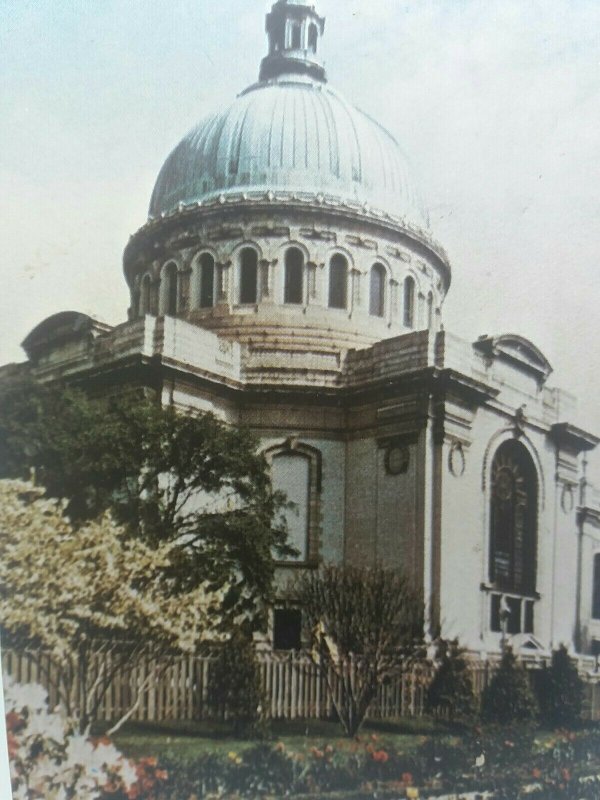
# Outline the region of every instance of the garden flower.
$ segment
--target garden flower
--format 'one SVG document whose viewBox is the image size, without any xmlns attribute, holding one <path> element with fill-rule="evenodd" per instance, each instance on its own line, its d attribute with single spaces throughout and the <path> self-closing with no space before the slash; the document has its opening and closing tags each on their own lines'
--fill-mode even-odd
<svg viewBox="0 0 600 800">
<path fill-rule="evenodd" d="M 410 772 L 406 772 L 402 774 L 402 779 L 403 783 L 408 784 L 412 784 L 413 780 L 413 776 Z"/>
<path fill-rule="evenodd" d="M 372 756 L 373 760 L 380 763 L 384 763 L 388 761 L 389 757 L 388 753 L 384 750 L 373 751 Z"/>
</svg>

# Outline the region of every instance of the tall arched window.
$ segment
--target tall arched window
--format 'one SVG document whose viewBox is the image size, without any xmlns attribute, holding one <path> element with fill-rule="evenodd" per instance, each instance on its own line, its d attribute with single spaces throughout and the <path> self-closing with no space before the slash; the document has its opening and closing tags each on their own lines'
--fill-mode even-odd
<svg viewBox="0 0 600 800">
<path fill-rule="evenodd" d="M 292 304 L 301 304 L 303 301 L 303 287 L 304 257 L 302 251 L 294 247 L 287 250 L 285 256 L 284 296 L 284 302 Z"/>
<path fill-rule="evenodd" d="M 317 26 L 313 23 L 309 26 L 308 39 L 308 47 L 314 54 L 317 50 L 318 32 Z"/>
<path fill-rule="evenodd" d="M 291 48 L 294 49 L 301 49 L 301 26 L 299 23 L 295 23 L 292 25 Z"/>
<path fill-rule="evenodd" d="M 334 254 L 330 260 L 329 279 L 329 307 L 343 309 L 347 308 L 347 285 L 348 263 L 345 257 L 340 254 Z"/>
<path fill-rule="evenodd" d="M 291 561 L 306 561 L 308 556 L 309 516 L 310 488 L 310 463 L 309 458 L 302 454 L 282 452 L 273 457 L 271 467 L 272 485 L 274 490 L 284 492 L 290 505 L 283 514 L 285 520 L 288 536 L 288 543 L 298 551 L 298 555 L 287 557 Z"/>
<path fill-rule="evenodd" d="M 407 276 L 404 282 L 404 311 L 403 318 L 405 327 L 414 328 L 415 290 L 415 281 L 411 276 Z"/>
<path fill-rule="evenodd" d="M 213 256 L 208 253 L 203 253 L 200 258 L 200 308 L 208 308 L 214 306 L 214 280 L 215 264 Z"/>
<path fill-rule="evenodd" d="M 164 314 L 169 315 L 176 315 L 177 311 L 178 289 L 178 272 L 175 263 L 170 263 L 165 267 L 163 274 L 164 287 L 163 292 Z"/>
<path fill-rule="evenodd" d="M 489 578 L 494 587 L 503 591 L 519 594 L 534 595 L 536 585 L 537 514 L 538 492 L 536 472 L 533 460 L 523 444 L 515 440 L 509 440 L 500 445 L 493 459 L 491 474 L 491 516 Z"/>
<path fill-rule="evenodd" d="M 240 285 L 239 300 L 240 304 L 255 304 L 257 300 L 258 259 L 255 250 L 251 248 L 245 248 L 241 251 L 240 258 Z"/>
<path fill-rule="evenodd" d="M 141 317 L 151 312 L 150 311 L 151 280 L 149 275 L 146 274 L 143 278 L 141 283 L 140 292 L 139 311 Z"/>
<path fill-rule="evenodd" d="M 383 317 L 385 308 L 385 286 L 386 270 L 382 264 L 378 263 L 372 267 L 370 274 L 370 283 L 369 310 L 370 314 L 379 317 Z"/>
</svg>

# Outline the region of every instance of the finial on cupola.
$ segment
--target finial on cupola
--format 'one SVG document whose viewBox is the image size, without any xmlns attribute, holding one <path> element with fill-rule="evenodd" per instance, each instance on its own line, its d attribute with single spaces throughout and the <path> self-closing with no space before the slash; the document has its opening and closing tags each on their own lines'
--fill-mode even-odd
<svg viewBox="0 0 600 800">
<path fill-rule="evenodd" d="M 325 19 L 317 13 L 315 6 L 296 0 L 278 0 L 266 16 L 266 29 L 269 45 L 269 53 L 261 62 L 259 80 L 266 81 L 286 74 L 307 75 L 315 79 L 326 82 L 325 68 L 319 57 L 321 39 L 324 31 Z"/>
</svg>

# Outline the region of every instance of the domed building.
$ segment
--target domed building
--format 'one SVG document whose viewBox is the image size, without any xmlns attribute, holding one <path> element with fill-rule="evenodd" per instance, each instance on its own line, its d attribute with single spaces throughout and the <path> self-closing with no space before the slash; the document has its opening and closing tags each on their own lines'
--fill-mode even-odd
<svg viewBox="0 0 600 800">
<path fill-rule="evenodd" d="M 322 563 L 381 564 L 406 570 L 420 584 L 426 604 L 428 633 L 455 637 L 474 652 L 498 652 L 503 634 L 522 652 L 543 654 L 565 641 L 584 654 L 600 653 L 600 511 L 585 477 L 585 455 L 600 439 L 572 425 L 574 398 L 550 385 L 551 365 L 537 346 L 512 332 L 465 342 L 442 328 L 442 308 L 452 279 L 445 251 L 436 243 L 404 153 L 394 136 L 329 86 L 320 56 L 325 22 L 314 6 L 297 0 L 277 0 L 267 17 L 268 52 L 260 66 L 259 81 L 241 93 L 227 108 L 202 120 L 172 151 L 157 177 L 146 222 L 125 246 L 124 271 L 131 299 L 127 322 L 112 328 L 74 311 L 56 315 L 36 326 L 23 344 L 31 364 L 41 378 L 74 380 L 89 385 L 123 382 L 152 387 L 178 408 L 211 410 L 232 424 L 250 426 L 259 436 L 272 468 L 273 481 L 295 505 L 288 513 L 290 536 L 300 555 L 279 567 L 280 586 L 299 568 L 312 569 Z M 297 647 L 301 636 L 301 610 L 280 606 L 273 614 L 273 643 L 276 648 Z"/>
</svg>

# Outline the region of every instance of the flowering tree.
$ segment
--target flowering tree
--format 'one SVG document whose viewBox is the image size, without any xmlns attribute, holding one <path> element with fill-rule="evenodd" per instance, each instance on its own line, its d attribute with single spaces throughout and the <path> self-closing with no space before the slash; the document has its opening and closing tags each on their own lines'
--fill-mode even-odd
<svg viewBox="0 0 600 800">
<path fill-rule="evenodd" d="M 47 651 L 60 669 L 45 677 L 54 684 L 66 715 L 77 718 L 80 731 L 87 731 L 116 671 L 142 653 L 157 656 L 173 649 L 193 654 L 202 643 L 222 639 L 221 608 L 228 586 L 213 587 L 207 582 L 195 583 L 184 591 L 174 584 L 169 572 L 177 555 L 177 543 L 165 542 L 150 546 L 142 540 L 127 536 L 123 529 L 115 524 L 108 513 L 75 529 L 63 514 L 61 503 L 44 497 L 44 490 L 26 482 L 2 480 L 0 484 L 0 618 L 9 643 L 20 648 L 39 647 Z M 145 686 L 139 686 L 138 703 Z"/>
</svg>

